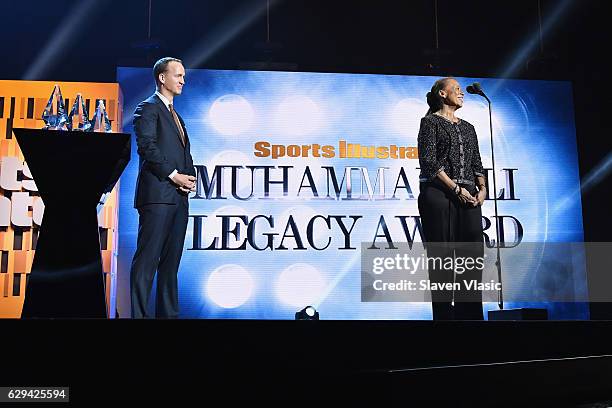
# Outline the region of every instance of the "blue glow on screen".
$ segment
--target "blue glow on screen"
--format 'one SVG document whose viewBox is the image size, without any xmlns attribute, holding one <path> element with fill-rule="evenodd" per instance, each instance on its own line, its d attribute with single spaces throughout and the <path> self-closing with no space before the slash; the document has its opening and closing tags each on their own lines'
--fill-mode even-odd
<svg viewBox="0 0 612 408">
<path fill-rule="evenodd" d="M 332 243 L 327 250 L 279 250 L 208 251 L 192 250 L 194 220 L 190 218 L 179 276 L 181 318 L 292 319 L 296 311 L 309 304 L 315 304 L 323 319 L 431 319 L 431 306 L 426 303 L 361 303 L 359 242 L 372 242 L 380 214 L 386 217 L 391 235 L 399 241 L 406 241 L 400 223 L 392 221 L 396 215 L 417 216 L 418 159 L 359 159 L 286 157 L 275 159 L 254 156 L 254 144 L 259 141 L 283 145 L 332 145 L 338 154 L 339 141 L 380 146 L 416 146 L 420 118 L 428 111 L 424 96 L 435 81 L 434 77 L 386 75 L 217 70 L 188 70 L 183 94 L 175 99 L 175 108 L 186 122 L 195 164 L 212 169 L 216 164 L 293 166 L 288 197 L 280 197 L 281 186 L 271 187 L 271 199 L 234 200 L 190 200 L 190 215 L 209 215 L 203 225 L 206 232 L 219 230 L 221 224 L 209 218 L 215 214 L 274 215 L 277 247 L 290 213 L 302 231 L 313 215 L 362 215 L 350 237 L 355 250 L 340 250 L 344 237 L 337 224 L 332 230 Z M 524 228 L 523 242 L 583 242 L 579 179 L 571 84 L 567 82 L 457 78 L 463 88 L 475 80 L 492 91 L 495 149 L 498 189 L 504 187 L 509 169 L 513 169 L 516 200 L 499 201 L 499 213 L 516 217 Z M 315 184 L 326 193 L 326 173 L 321 166 L 334 166 L 340 180 L 345 166 L 366 166 L 374 183 L 378 167 L 388 167 L 387 194 L 391 196 L 400 167 L 405 169 L 414 198 L 409 200 L 405 189 L 397 193 L 398 200 L 314 200 L 308 192 L 296 198 L 305 166 L 310 166 Z M 119 246 L 120 299 L 129 296 L 129 268 L 136 244 L 138 213 L 132 206 L 138 167 L 136 145 L 133 139 L 132 159 L 121 178 Z M 124 132 L 132 132 L 131 116 L 137 104 L 155 91 L 150 69 L 119 67 L 117 76 L 124 96 Z M 466 94 L 464 106 L 457 115 L 476 126 L 484 168 L 492 167 L 487 104 L 479 97 Z M 582 303 L 545 304 L 553 318 L 588 318 L 587 305 Z M 249 195 L 250 175 L 239 173 L 238 195 Z M 493 201 L 486 201 L 483 210 L 484 217 L 493 215 Z M 315 240 L 324 245 L 328 236 L 315 230 Z M 355 176 L 353 188 L 361 192 L 360 178 Z M 289 238 L 284 244 L 290 248 L 296 242 Z M 209 246 L 212 238 L 206 235 L 203 245 Z M 261 195 L 261 186 L 256 184 L 255 195 Z M 270 173 L 274 179 L 280 178 L 280 171 Z M 266 239 L 260 236 L 257 241 L 263 246 Z"/>
</svg>

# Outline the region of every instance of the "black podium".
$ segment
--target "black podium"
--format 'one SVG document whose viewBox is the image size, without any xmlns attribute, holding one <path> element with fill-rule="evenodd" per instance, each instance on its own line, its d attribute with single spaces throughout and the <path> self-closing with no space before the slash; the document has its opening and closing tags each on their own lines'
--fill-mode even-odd
<svg viewBox="0 0 612 408">
<path fill-rule="evenodd" d="M 103 192 L 110 192 L 130 159 L 130 135 L 123 133 L 92 133 L 13 128 L 14 133 L 45 205 L 43 221 L 36 246 L 36 251 L 27 284 L 22 318 L 103 318 L 107 317 L 103 274 L 96 206 Z"/>
</svg>

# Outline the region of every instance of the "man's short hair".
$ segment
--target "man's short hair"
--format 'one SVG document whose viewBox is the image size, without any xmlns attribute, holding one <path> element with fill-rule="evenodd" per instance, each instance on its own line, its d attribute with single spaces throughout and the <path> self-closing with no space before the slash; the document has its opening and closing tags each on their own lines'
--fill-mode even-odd
<svg viewBox="0 0 612 408">
<path fill-rule="evenodd" d="M 168 64 L 173 61 L 177 62 L 182 64 L 182 61 L 179 59 L 171 57 L 164 57 L 160 59 L 154 64 L 153 70 L 153 74 L 155 81 L 156 84 L 159 84 L 159 75 L 167 71 Z"/>
</svg>

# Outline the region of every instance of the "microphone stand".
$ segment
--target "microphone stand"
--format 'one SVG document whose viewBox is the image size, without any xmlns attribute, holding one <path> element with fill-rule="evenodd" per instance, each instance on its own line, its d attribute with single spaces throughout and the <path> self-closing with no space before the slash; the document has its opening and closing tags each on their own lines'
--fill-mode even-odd
<svg viewBox="0 0 612 408">
<path fill-rule="evenodd" d="M 492 106 L 489 98 L 485 94 L 478 83 L 467 88 L 468 92 L 480 95 L 485 98 L 488 103 L 490 131 L 491 151 L 493 178 L 493 195 L 496 226 L 496 264 L 500 289 L 498 293 L 498 302 L 499 310 L 495 311 L 489 311 L 489 320 L 547 320 L 548 316 L 547 309 L 528 308 L 524 308 L 504 310 L 503 295 L 503 287 L 502 272 L 500 250 L 500 234 L 498 210 L 497 202 L 496 173 L 494 154 L 493 127 L 492 120 Z"/>
<path fill-rule="evenodd" d="M 500 310 L 504 310 L 503 297 L 503 287 L 502 272 L 500 250 L 500 233 L 498 212 L 496 178 L 496 172 L 494 154 L 493 126 L 492 123 L 492 107 L 490 99 L 486 96 L 482 90 L 478 93 L 487 100 L 489 113 L 490 135 L 491 151 L 493 180 L 493 192 L 494 208 L 496 224 L 496 260 L 495 264 L 497 269 L 500 286 L 500 290 L 498 292 L 498 305 Z"/>
</svg>

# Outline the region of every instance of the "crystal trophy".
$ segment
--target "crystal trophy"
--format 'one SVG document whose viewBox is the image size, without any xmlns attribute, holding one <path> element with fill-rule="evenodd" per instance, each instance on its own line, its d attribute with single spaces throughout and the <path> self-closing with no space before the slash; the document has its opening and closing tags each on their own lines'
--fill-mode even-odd
<svg viewBox="0 0 612 408">
<path fill-rule="evenodd" d="M 42 119 L 45 123 L 45 127 L 42 129 L 57 130 L 67 130 L 67 123 L 68 119 L 65 112 L 64 103 L 59 86 L 56 84 L 42 115 Z"/>
<path fill-rule="evenodd" d="M 92 119 L 93 126 L 91 130 L 95 132 L 103 132 L 108 133 L 112 132 L 111 124 L 107 114 L 103 100 L 98 100 L 97 108 Z"/>
<path fill-rule="evenodd" d="M 68 129 L 75 131 L 89 131 L 91 127 L 91 124 L 88 118 L 88 114 L 86 109 L 85 102 L 81 94 L 77 93 L 73 106 L 68 117 Z"/>
</svg>

